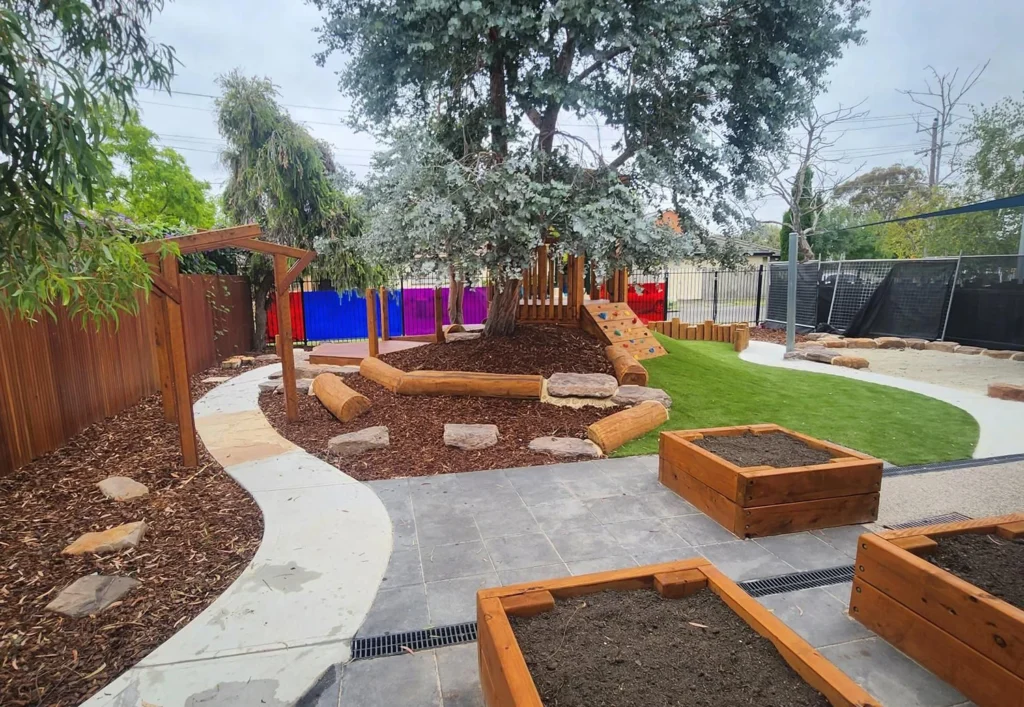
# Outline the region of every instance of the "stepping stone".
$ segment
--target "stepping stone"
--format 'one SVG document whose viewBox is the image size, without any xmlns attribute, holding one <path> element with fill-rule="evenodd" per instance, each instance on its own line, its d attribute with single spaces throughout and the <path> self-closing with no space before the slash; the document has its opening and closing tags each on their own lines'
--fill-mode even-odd
<svg viewBox="0 0 1024 707">
<path fill-rule="evenodd" d="M 82 535 L 71 544 L 62 550 L 62 554 L 70 555 L 93 554 L 104 554 L 136 547 L 142 539 L 147 528 L 147 524 L 143 521 L 120 525 L 102 532 L 89 532 Z"/>
<path fill-rule="evenodd" d="M 130 478 L 121 476 L 116 476 L 107 478 L 96 484 L 105 497 L 117 501 L 123 501 L 143 496 L 148 494 L 149 490 L 147 486 Z"/>
<path fill-rule="evenodd" d="M 232 379 L 230 376 L 209 376 L 211 377 L 203 378 L 201 382 L 205 384 L 218 384 L 226 382 Z"/>
<path fill-rule="evenodd" d="M 279 380 L 267 380 L 259 383 L 258 387 L 260 392 L 280 392 L 283 388 L 283 381 Z"/>
<path fill-rule="evenodd" d="M 592 441 L 577 438 L 548 436 L 534 439 L 529 444 L 529 449 L 536 452 L 549 454 L 562 457 L 582 457 L 598 458 L 602 456 L 601 448 Z"/>
<path fill-rule="evenodd" d="M 1024 386 L 1004 383 L 995 383 L 988 386 L 988 396 L 995 398 L 1007 400 L 1024 402 Z"/>
<path fill-rule="evenodd" d="M 1003 350 L 984 350 L 981 355 L 995 359 L 1007 360 L 1010 359 L 1014 356 L 1015 352 Z"/>
<path fill-rule="evenodd" d="M 959 346 L 959 344 L 955 342 L 943 341 L 933 341 L 925 343 L 924 350 L 937 351 L 948 353 L 954 352 Z"/>
<path fill-rule="evenodd" d="M 825 363 L 832 363 L 833 360 L 842 356 L 838 351 L 832 350 L 822 347 L 806 347 L 784 354 L 784 359 L 791 360 L 804 360 Z"/>
<path fill-rule="evenodd" d="M 341 456 L 353 456 L 374 450 L 388 447 L 390 443 L 388 428 L 384 426 L 376 426 L 337 436 L 328 441 L 328 451 Z"/>
<path fill-rule="evenodd" d="M 925 349 L 927 343 L 929 343 L 927 339 L 911 338 L 906 338 L 905 341 L 908 348 L 916 350 L 921 350 Z"/>
<path fill-rule="evenodd" d="M 481 332 L 471 332 L 463 331 L 461 332 L 453 332 L 445 334 L 445 339 L 448 343 L 453 342 L 475 340 L 481 338 L 482 334 Z"/>
<path fill-rule="evenodd" d="M 240 359 L 235 358 L 231 358 L 223 361 L 220 368 L 232 370 L 241 368 L 241 363 Z"/>
<path fill-rule="evenodd" d="M 611 398 L 612 402 L 621 405 L 635 405 L 648 400 L 653 400 L 662 403 L 666 408 L 670 408 L 672 404 L 672 399 L 664 390 L 651 387 L 632 385 L 623 385 L 618 388 L 616 394 Z"/>
<path fill-rule="evenodd" d="M 618 381 L 613 375 L 601 374 L 555 373 L 549 379 L 547 385 L 547 394 L 557 397 L 609 398 L 613 396 L 618 388 Z"/>
<path fill-rule="evenodd" d="M 865 369 L 869 367 L 869 361 L 861 357 L 853 356 L 840 356 L 831 360 L 831 365 L 845 367 L 855 369 Z"/>
<path fill-rule="evenodd" d="M 312 379 L 323 373 L 332 373 L 338 375 L 344 375 L 354 373 L 358 373 L 358 366 L 346 366 L 326 364 L 317 364 L 301 363 L 296 360 L 295 371 L 296 379 L 301 379 L 305 378 Z"/>
<path fill-rule="evenodd" d="M 77 580 L 59 593 L 57 597 L 47 605 L 44 609 L 75 618 L 100 613 L 138 585 L 139 582 L 131 578 L 119 576 L 105 576 L 97 574 L 91 574 Z"/>
<path fill-rule="evenodd" d="M 964 346 L 960 345 L 962 346 L 958 346 L 954 349 L 954 353 L 968 355 L 978 355 L 982 353 L 985 349 L 981 347 L 969 346 Z"/>
<path fill-rule="evenodd" d="M 867 338 L 846 338 L 847 348 L 853 348 L 874 349 L 879 347 L 875 339 Z"/>
<path fill-rule="evenodd" d="M 821 346 L 827 348 L 847 348 L 847 341 L 843 339 L 825 339 L 818 342 Z"/>
<path fill-rule="evenodd" d="M 1016 361 L 1024 361 L 1024 352 L 1017 352 L 1019 353 L 1014 353 L 1011 358 L 1011 360 Z"/>
<path fill-rule="evenodd" d="M 806 340 L 811 341 L 836 340 L 841 338 L 840 336 L 832 333 L 820 332 L 813 332 L 806 335 Z"/>
<path fill-rule="evenodd" d="M 466 424 L 446 423 L 444 429 L 444 445 L 466 450 L 475 450 L 487 448 L 497 444 L 498 438 L 498 426 L 491 424 Z"/>
<path fill-rule="evenodd" d="M 877 337 L 875 341 L 879 349 L 895 349 L 902 350 L 907 347 L 907 343 L 903 338 L 897 337 Z"/>
<path fill-rule="evenodd" d="M 280 357 L 276 354 L 262 354 L 255 357 L 255 362 L 263 364 L 276 363 L 281 361 Z"/>
</svg>

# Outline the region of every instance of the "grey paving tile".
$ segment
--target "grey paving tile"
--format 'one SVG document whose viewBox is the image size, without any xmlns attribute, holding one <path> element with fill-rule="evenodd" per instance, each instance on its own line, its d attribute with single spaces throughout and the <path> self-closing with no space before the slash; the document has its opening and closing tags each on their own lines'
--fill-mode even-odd
<svg viewBox="0 0 1024 707">
<path fill-rule="evenodd" d="M 593 475 L 574 481 L 564 482 L 564 486 L 577 498 L 584 500 L 589 500 L 619 495 L 623 493 L 620 483 L 612 477 L 604 475 L 595 469 Z"/>
<path fill-rule="evenodd" d="M 443 704 L 439 685 L 437 664 L 433 651 L 424 651 L 413 654 L 405 654 L 381 660 L 369 660 L 352 662 L 346 666 L 343 676 L 340 703 L 341 707 L 391 707 L 396 704 L 405 707 L 439 707 Z"/>
<path fill-rule="evenodd" d="M 548 565 L 520 569 L 499 571 L 498 575 L 502 586 L 537 581 L 569 576 L 569 570 L 564 563 L 557 563 Z"/>
<path fill-rule="evenodd" d="M 852 591 L 852 582 L 844 582 L 839 584 L 831 585 L 821 588 L 843 604 L 844 611 L 848 611 L 849 607 L 849 603 Z"/>
<path fill-rule="evenodd" d="M 811 570 L 852 564 L 849 557 L 821 539 L 809 533 L 796 533 L 794 534 L 757 538 L 755 542 L 798 570 Z"/>
<path fill-rule="evenodd" d="M 336 664 L 325 670 L 317 680 L 299 699 L 295 704 L 303 707 L 338 707 L 340 699 L 341 681 L 343 670 L 343 664 Z"/>
<path fill-rule="evenodd" d="M 414 477 L 409 479 L 409 491 L 414 503 L 418 501 L 442 498 L 457 487 L 457 481 L 453 475 L 442 474 L 428 477 Z"/>
<path fill-rule="evenodd" d="M 677 548 L 687 547 L 689 543 L 671 530 L 662 520 L 654 518 L 609 524 L 603 526 L 609 532 L 629 554 L 634 555 L 638 553 L 649 553 Z"/>
<path fill-rule="evenodd" d="M 666 489 L 652 493 L 644 494 L 637 496 L 648 510 L 651 517 L 664 518 L 696 514 L 701 513 L 695 507 L 670 490 Z"/>
<path fill-rule="evenodd" d="M 503 473 L 513 486 L 517 488 L 527 487 L 535 484 L 554 483 L 557 479 L 555 478 L 559 465 L 551 465 L 505 469 Z"/>
<path fill-rule="evenodd" d="M 571 482 L 580 481 L 598 475 L 600 471 L 599 463 L 595 461 L 587 461 L 583 462 L 575 462 L 555 464 L 547 467 L 551 478 L 560 482 Z"/>
<path fill-rule="evenodd" d="M 444 707 L 485 707 L 479 680 L 479 671 L 476 642 L 436 649 L 435 654 L 437 664 Z"/>
<path fill-rule="evenodd" d="M 513 488 L 511 481 L 508 479 L 502 470 L 486 470 L 452 474 L 456 482 L 456 486 L 467 490 L 481 488 L 495 489 L 502 488 Z"/>
<path fill-rule="evenodd" d="M 428 583 L 426 589 L 430 626 L 440 626 L 476 620 L 476 592 L 482 589 L 500 586 L 497 574 L 492 571 L 482 575 Z"/>
<path fill-rule="evenodd" d="M 411 501 L 410 492 L 409 479 L 405 478 L 399 479 L 392 479 L 370 482 L 365 484 L 375 493 L 382 502 L 390 511 L 393 506 L 400 506 Z"/>
<path fill-rule="evenodd" d="M 640 498 L 630 495 L 621 494 L 615 496 L 593 499 L 584 502 L 587 507 L 602 523 L 606 524 L 634 520 L 650 519 L 651 513 Z"/>
<path fill-rule="evenodd" d="M 415 522 L 411 520 L 405 521 L 397 521 L 393 520 L 392 524 L 393 536 L 393 546 L 395 550 L 405 550 L 417 548 L 418 544 Z"/>
<path fill-rule="evenodd" d="M 488 539 L 484 541 L 484 545 L 489 555 L 496 570 L 512 570 L 557 563 L 562 561 L 546 535 L 542 533 L 515 535 Z"/>
<path fill-rule="evenodd" d="M 404 550 L 396 550 L 392 552 L 389 563 L 381 583 L 381 589 L 388 589 L 416 584 L 422 584 L 424 580 L 419 549 L 415 548 Z"/>
<path fill-rule="evenodd" d="M 564 531 L 548 533 L 548 536 L 563 561 L 570 562 L 605 557 L 628 555 L 613 535 L 599 525 L 586 528 L 578 529 L 568 529 Z"/>
<path fill-rule="evenodd" d="M 707 516 L 702 514 L 690 515 L 664 519 L 663 522 L 674 532 L 692 545 L 699 546 L 711 544 L 737 541 L 737 537 Z"/>
<path fill-rule="evenodd" d="M 794 572 L 794 568 L 764 548 L 750 541 L 736 541 L 728 543 L 702 546 L 699 551 L 725 574 L 735 581 L 741 581 Z"/>
<path fill-rule="evenodd" d="M 580 500 L 573 498 L 572 499 L 540 504 L 531 507 L 531 511 L 543 531 L 549 534 L 568 531 L 569 530 L 600 525 L 599 521 Z"/>
<path fill-rule="evenodd" d="M 501 512 L 514 509 L 525 509 L 526 505 L 517 490 L 511 487 L 495 487 L 480 486 L 465 490 L 459 490 L 452 495 L 450 505 L 453 512 L 468 512 L 472 514 L 480 514 L 488 512 Z"/>
<path fill-rule="evenodd" d="M 594 462 L 603 472 L 612 475 L 634 475 L 651 469 L 650 465 L 646 462 L 644 457 L 621 457 L 617 458 L 607 458 Z M 657 470 L 657 464 L 655 464 L 652 469 Z"/>
<path fill-rule="evenodd" d="M 395 633 L 427 627 L 430 623 L 425 586 L 421 584 L 393 589 L 378 591 L 370 610 L 356 635 L 361 637 Z"/>
<path fill-rule="evenodd" d="M 479 575 L 493 571 L 493 566 L 482 540 L 470 542 L 432 546 L 421 546 L 421 554 L 424 579 L 429 582 Z"/>
<path fill-rule="evenodd" d="M 423 546 L 432 546 L 472 541 L 481 539 L 480 534 L 472 514 L 466 512 L 454 513 L 449 509 L 447 513 L 440 511 L 436 513 L 422 515 L 417 517 L 417 532 L 419 544 Z"/>
<path fill-rule="evenodd" d="M 530 511 L 525 505 L 521 505 L 496 512 L 490 511 L 473 515 L 482 538 L 488 538 L 539 532 L 541 528 Z"/>
<path fill-rule="evenodd" d="M 869 530 L 864 525 L 852 525 L 811 531 L 812 534 L 820 538 L 841 552 L 852 558 L 856 555 L 858 537 Z"/>
<path fill-rule="evenodd" d="M 606 557 L 583 560 L 567 563 L 569 571 L 572 575 L 576 576 L 593 573 L 629 568 L 637 565 L 636 561 L 629 555 Z"/>
<path fill-rule="evenodd" d="M 829 646 L 820 649 L 821 653 L 883 704 L 901 707 L 949 707 L 965 702 L 966 698 L 956 690 L 878 637 Z"/>
<path fill-rule="evenodd" d="M 790 627 L 816 648 L 870 637 L 874 634 L 848 615 L 844 604 L 820 588 L 815 588 L 761 597 L 756 599 Z"/>
<path fill-rule="evenodd" d="M 549 481 L 516 488 L 520 497 L 529 508 L 540 504 L 571 500 L 576 499 L 566 486 L 560 482 Z"/>
<path fill-rule="evenodd" d="M 647 565 L 691 559 L 704 557 L 697 547 L 682 547 L 650 552 L 645 552 L 635 553 L 633 556 L 637 564 L 642 566 Z"/>
<path fill-rule="evenodd" d="M 657 471 L 653 471 L 645 469 L 637 469 L 631 473 L 619 475 L 614 477 L 618 479 L 624 491 L 629 494 L 640 495 L 659 492 L 665 488 L 658 479 Z"/>
</svg>

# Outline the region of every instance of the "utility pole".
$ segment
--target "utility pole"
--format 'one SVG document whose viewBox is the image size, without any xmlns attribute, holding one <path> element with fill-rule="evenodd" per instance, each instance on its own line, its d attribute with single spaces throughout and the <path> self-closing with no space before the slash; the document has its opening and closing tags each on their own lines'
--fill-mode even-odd
<svg viewBox="0 0 1024 707">
<path fill-rule="evenodd" d="M 930 161 L 929 178 L 929 187 L 934 187 L 937 182 L 937 173 L 938 169 L 937 162 L 938 140 L 938 117 L 934 117 L 931 129 Z"/>
<path fill-rule="evenodd" d="M 792 352 L 795 348 L 795 337 L 797 294 L 797 279 L 798 275 L 797 256 L 799 236 L 794 232 L 789 235 L 787 291 L 786 352 Z"/>
</svg>

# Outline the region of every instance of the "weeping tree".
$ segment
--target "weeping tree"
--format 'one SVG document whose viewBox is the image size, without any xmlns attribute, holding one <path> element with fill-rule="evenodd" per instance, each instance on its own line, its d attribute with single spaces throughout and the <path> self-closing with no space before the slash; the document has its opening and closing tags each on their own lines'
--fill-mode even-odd
<svg viewBox="0 0 1024 707">
<path fill-rule="evenodd" d="M 339 290 L 375 284 L 375 272 L 353 254 L 352 245 L 361 228 L 354 204 L 337 187 L 342 182 L 328 144 L 315 139 L 277 103 L 277 91 L 271 80 L 243 76 L 237 70 L 219 79 L 222 94 L 217 101 L 219 131 L 228 144 L 221 157 L 229 172 L 223 195 L 224 212 L 236 223 L 258 222 L 266 240 L 286 245 L 317 249 L 318 259 L 334 286 Z M 253 253 L 247 255 L 246 266 L 253 285 L 256 320 L 254 345 L 258 351 L 265 346 L 267 308 L 274 281 L 270 257 Z"/>
<path fill-rule="evenodd" d="M 497 0 L 395 0 L 312 0 L 323 13 L 321 64 L 335 50 L 350 57 L 339 78 L 342 91 L 352 97 L 358 123 L 386 132 L 401 124 L 419 123 L 458 96 L 461 103 L 481 109 L 487 117 L 487 157 L 474 162 L 482 180 L 508 180 L 509 197 L 496 186 L 493 199 L 508 199 L 501 209 L 480 209 L 495 216 L 485 248 L 504 266 L 491 274 L 497 293 L 487 319 L 491 334 L 512 331 L 519 273 L 534 254 L 530 246 L 554 236 L 550 214 L 561 206 L 550 200 L 569 188 L 579 215 L 601 212 L 622 223 L 641 216 L 630 190 L 655 185 L 678 196 L 685 209 L 724 219 L 730 198 L 741 195 L 761 156 L 782 141 L 787 129 L 808 104 L 844 45 L 861 37 L 855 26 L 864 12 L 860 0 L 641 0 L 627 4 L 611 0 L 540 0 L 527 4 Z M 563 111 L 600 120 L 617 136 L 612 156 L 590 146 L 569 170 L 586 178 L 583 184 L 563 182 L 556 147 L 583 142 L 558 127 Z M 631 241 L 623 239 L 612 248 L 582 243 L 590 258 L 604 250 L 628 265 L 632 247 L 656 236 L 657 231 Z M 520 222 L 532 224 L 532 239 L 520 239 Z"/>
</svg>

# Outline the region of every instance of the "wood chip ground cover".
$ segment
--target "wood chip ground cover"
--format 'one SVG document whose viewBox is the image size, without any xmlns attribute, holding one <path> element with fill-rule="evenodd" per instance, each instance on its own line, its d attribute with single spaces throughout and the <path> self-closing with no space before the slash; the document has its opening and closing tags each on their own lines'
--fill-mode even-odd
<svg viewBox="0 0 1024 707">
<path fill-rule="evenodd" d="M 163 420 L 160 398 L 155 394 L 115 416 L 89 427 L 61 448 L 0 479 L 0 658 L 0 693 L 4 707 L 77 705 L 149 653 L 198 614 L 228 587 L 253 557 L 263 534 L 262 517 L 255 503 L 201 447 L 199 467 L 193 470 L 181 466 L 175 426 Z M 93 572 L 132 577 L 142 584 L 98 616 L 69 619 L 42 608 L 72 581 Z M 69 557 L 59 552 L 82 533 L 144 519 L 150 526 L 139 548 L 110 555 Z M 149 486 L 149 495 L 121 503 L 104 498 L 95 483 L 114 475 L 126 476 Z M 213 369 L 192 379 L 195 398 L 213 387 L 198 383 L 205 376 L 237 373 Z"/>
</svg>

